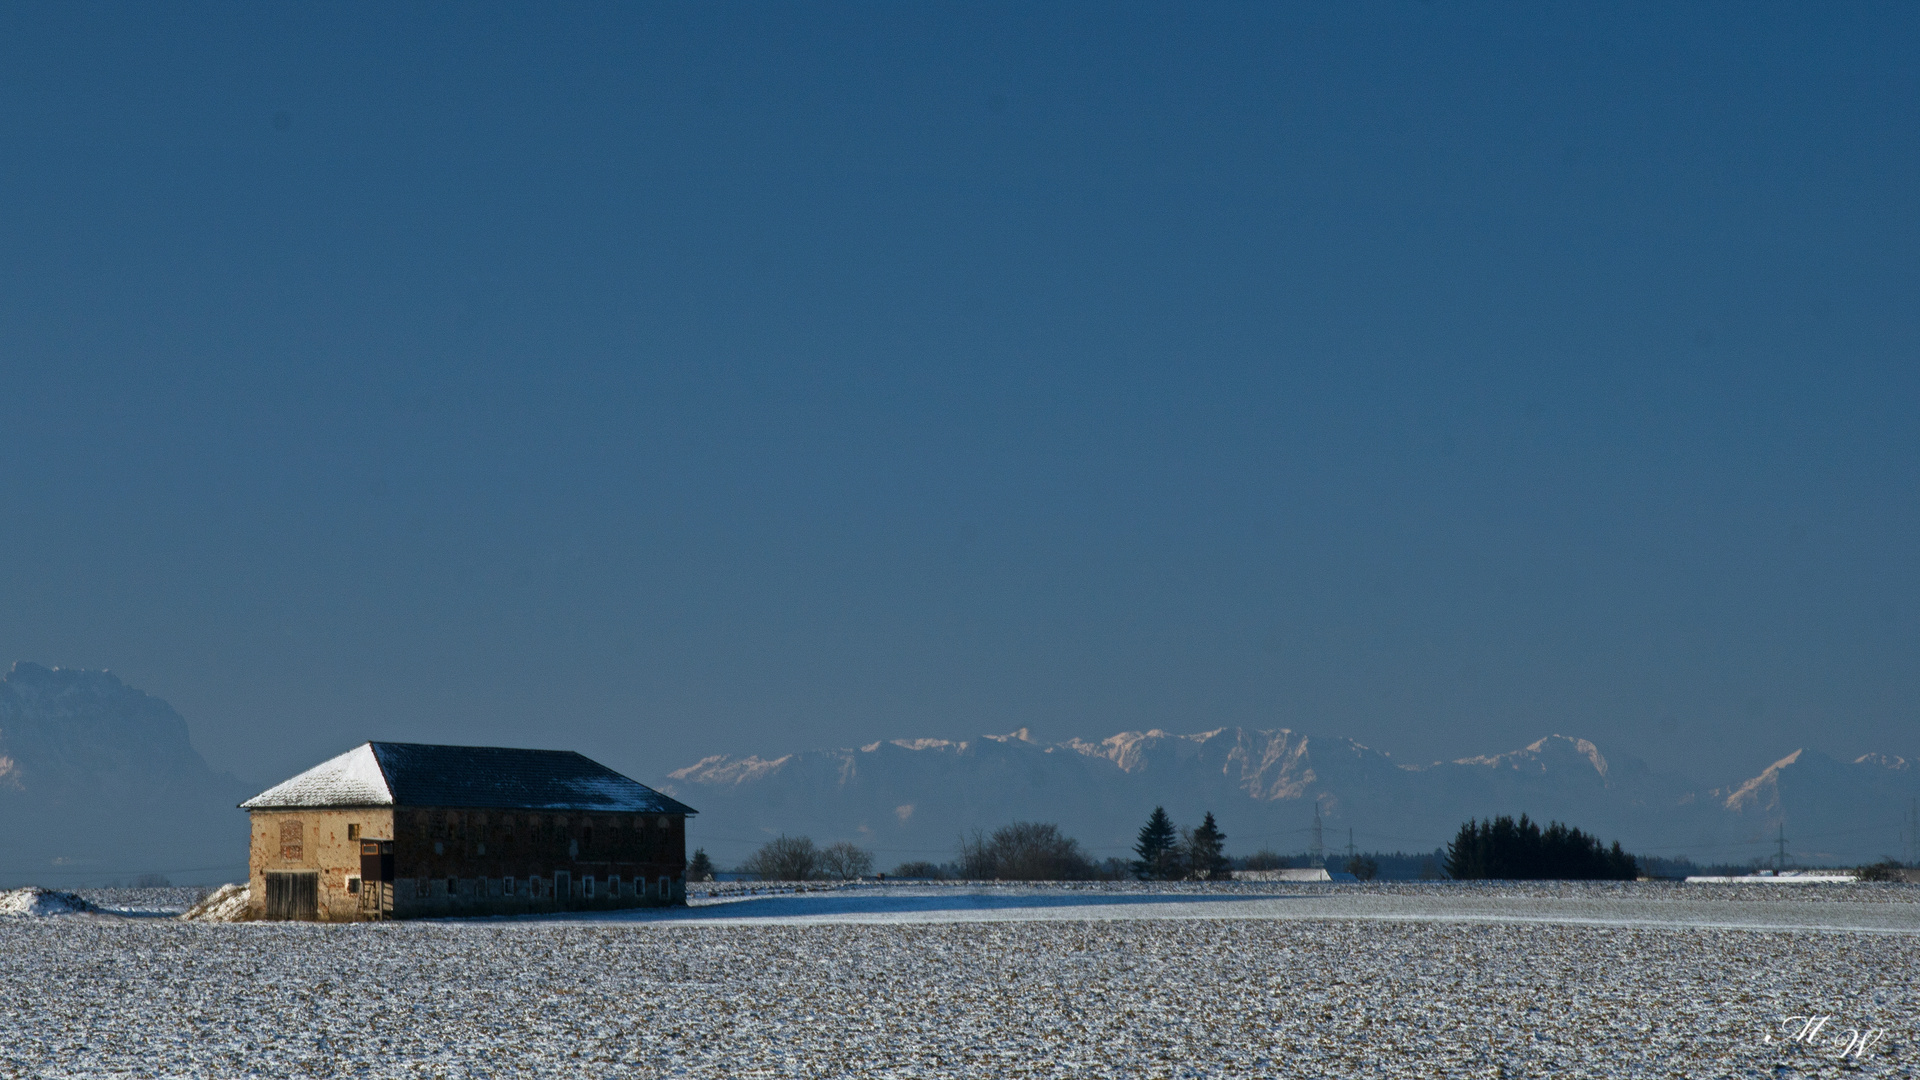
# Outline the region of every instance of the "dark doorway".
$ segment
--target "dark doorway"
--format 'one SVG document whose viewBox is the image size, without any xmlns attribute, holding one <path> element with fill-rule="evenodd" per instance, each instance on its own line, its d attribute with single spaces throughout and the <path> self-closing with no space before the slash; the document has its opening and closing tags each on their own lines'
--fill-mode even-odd
<svg viewBox="0 0 1920 1080">
<path fill-rule="evenodd" d="M 394 862 L 393 841 L 363 840 L 360 845 L 361 849 L 361 877 L 366 881 L 389 882 L 394 880 Z"/>
<path fill-rule="evenodd" d="M 270 920 L 316 920 L 318 916 L 318 891 L 319 878 L 317 873 L 266 873 L 266 918 Z"/>
</svg>

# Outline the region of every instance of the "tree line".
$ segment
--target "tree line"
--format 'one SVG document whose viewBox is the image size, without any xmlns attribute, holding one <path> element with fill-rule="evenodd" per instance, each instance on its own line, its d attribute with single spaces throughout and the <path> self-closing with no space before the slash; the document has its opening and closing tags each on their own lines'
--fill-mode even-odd
<svg viewBox="0 0 1920 1080">
<path fill-rule="evenodd" d="M 1223 854 L 1226 837 L 1209 811 L 1200 826 L 1183 830 L 1176 827 L 1163 808 L 1156 807 L 1139 834 L 1134 860 L 1111 858 L 1096 862 L 1077 841 L 1051 822 L 1013 822 L 990 831 L 976 830 L 959 838 L 953 860 L 945 865 L 916 860 L 900 864 L 886 877 L 907 878 L 1025 881 L 1092 880 L 1230 880 L 1233 862 Z M 873 853 L 844 841 L 821 847 L 809 837 L 781 835 L 766 843 L 739 865 L 738 871 L 768 881 L 850 880 L 874 874 Z M 711 880 L 717 870 L 702 848 L 689 860 L 688 877 L 694 881 Z"/>
<path fill-rule="evenodd" d="M 1226 836 L 1210 811 L 1197 827 L 1179 828 L 1163 807 L 1156 806 L 1136 835 L 1132 859 L 1107 858 L 1098 862 L 1054 823 L 1013 822 L 990 831 L 976 830 L 960 837 L 950 862 L 908 861 L 879 876 L 896 878 L 1025 881 L 1096 880 L 1202 881 L 1231 879 L 1234 869 L 1265 870 L 1308 865 L 1307 856 L 1287 858 L 1266 849 L 1237 859 L 1225 855 Z M 1631 880 L 1641 875 L 1642 865 L 1616 842 L 1609 847 L 1583 831 L 1554 821 L 1544 828 L 1524 814 L 1517 820 L 1508 816 L 1464 822 L 1451 843 L 1429 855 L 1403 853 L 1356 855 L 1337 865 L 1361 881 L 1372 879 L 1384 869 L 1391 878 Z M 845 840 L 821 847 L 808 837 L 783 835 L 766 843 L 739 866 L 738 871 L 767 881 L 851 880 L 875 875 L 874 853 Z M 696 850 L 688 866 L 689 881 L 711 880 L 716 869 L 704 850 Z"/>
</svg>

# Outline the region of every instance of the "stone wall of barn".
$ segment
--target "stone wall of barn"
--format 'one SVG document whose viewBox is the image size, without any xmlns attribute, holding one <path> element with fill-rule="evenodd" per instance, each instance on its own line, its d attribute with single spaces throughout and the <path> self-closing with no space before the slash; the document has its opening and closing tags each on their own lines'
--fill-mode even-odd
<svg viewBox="0 0 1920 1080">
<path fill-rule="evenodd" d="M 318 880 L 316 917 L 320 921 L 354 921 L 378 916 L 378 908 L 366 909 L 378 896 L 362 898 L 360 886 L 362 840 L 393 840 L 394 815 L 386 808 L 338 810 L 257 810 L 251 812 L 250 863 L 250 909 L 254 918 L 267 918 L 267 874 L 315 874 Z"/>
</svg>

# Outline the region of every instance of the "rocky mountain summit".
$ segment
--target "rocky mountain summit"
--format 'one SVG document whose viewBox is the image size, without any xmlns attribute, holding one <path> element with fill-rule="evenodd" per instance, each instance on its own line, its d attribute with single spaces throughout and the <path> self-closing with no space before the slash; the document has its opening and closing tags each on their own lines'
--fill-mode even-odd
<svg viewBox="0 0 1920 1080">
<path fill-rule="evenodd" d="M 126 685 L 109 672 L 51 668 L 20 661 L 0 681 L 0 824 L 0 883 L 89 881 L 159 872 L 188 878 L 201 868 L 244 863 L 245 820 L 233 807 L 245 793 L 234 777 L 212 771 L 191 744 L 185 720 L 165 701 Z"/>
</svg>

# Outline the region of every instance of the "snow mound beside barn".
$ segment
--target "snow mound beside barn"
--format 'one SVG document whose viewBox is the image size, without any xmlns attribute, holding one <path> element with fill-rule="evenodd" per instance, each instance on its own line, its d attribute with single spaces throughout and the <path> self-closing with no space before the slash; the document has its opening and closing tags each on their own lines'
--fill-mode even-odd
<svg viewBox="0 0 1920 1080">
<path fill-rule="evenodd" d="M 0 916 L 31 917 L 96 912 L 98 907 L 76 894 L 31 886 L 11 891 L 0 892 Z"/>
<path fill-rule="evenodd" d="M 191 921 L 222 922 L 237 922 L 246 920 L 250 899 L 250 885 L 243 883 L 226 884 L 180 915 L 181 919 Z"/>
</svg>

